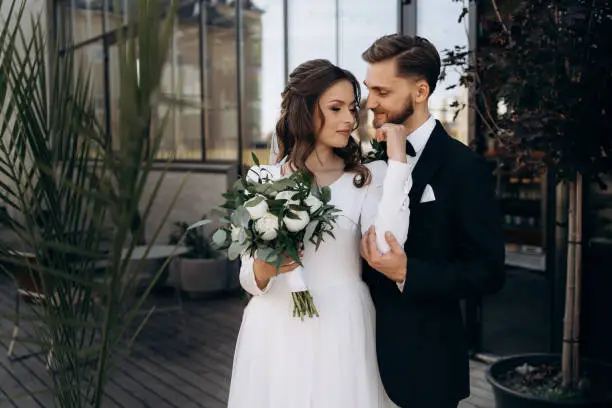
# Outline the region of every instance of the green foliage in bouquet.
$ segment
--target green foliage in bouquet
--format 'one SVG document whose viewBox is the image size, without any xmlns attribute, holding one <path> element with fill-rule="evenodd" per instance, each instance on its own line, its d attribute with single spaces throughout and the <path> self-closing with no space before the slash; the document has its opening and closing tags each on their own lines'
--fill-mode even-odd
<svg viewBox="0 0 612 408">
<path fill-rule="evenodd" d="M 258 257 L 280 268 L 286 255 L 301 265 L 299 257 L 300 243 L 311 242 L 318 249 L 326 235 L 334 238 L 333 229 L 339 210 L 329 203 L 331 199 L 331 191 L 329 187 L 318 188 L 314 184 L 311 176 L 306 172 L 297 170 L 286 178 L 274 180 L 266 170 L 261 170 L 259 174 L 250 168 L 255 177 L 242 177 L 235 182 L 232 189 L 223 195 L 226 201 L 221 207 L 230 211 L 230 219 L 224 219 L 230 226 L 218 229 L 213 236 L 213 242 L 220 249 L 227 249 L 229 259 L 235 259 L 243 253 L 254 257 L 256 252 Z M 258 159 L 253 157 L 255 164 L 259 166 Z"/>
<path fill-rule="evenodd" d="M 230 191 L 223 195 L 226 201 L 221 207 L 229 212 L 229 219 L 225 218 L 220 220 L 229 226 L 217 229 L 211 238 L 218 249 L 227 249 L 229 259 L 233 260 L 243 255 L 261 259 L 275 266 L 278 272 L 288 256 L 300 266 L 291 271 L 292 281 L 290 288 L 294 305 L 293 315 L 300 318 L 318 316 L 318 312 L 312 298 L 301 277 L 299 267 L 303 267 L 299 254 L 305 243 L 310 242 L 318 249 L 326 236 L 334 238 L 333 228 L 340 210 L 331 204 L 331 189 L 327 187 L 318 188 L 310 175 L 304 171 L 296 171 L 287 177 L 275 180 L 270 172 L 260 167 L 257 157 L 253 153 L 253 160 L 260 170 L 249 169 L 249 173 L 253 173 L 254 177 L 242 177 L 237 180 Z M 211 220 L 201 220 L 188 228 L 192 229 L 208 224 Z"/>
</svg>

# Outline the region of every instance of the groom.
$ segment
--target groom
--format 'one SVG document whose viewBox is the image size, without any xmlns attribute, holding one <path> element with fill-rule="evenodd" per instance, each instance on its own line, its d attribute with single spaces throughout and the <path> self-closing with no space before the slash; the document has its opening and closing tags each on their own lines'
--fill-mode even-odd
<svg viewBox="0 0 612 408">
<path fill-rule="evenodd" d="M 411 216 L 408 238 L 403 249 L 391 235 L 386 237 L 393 250 L 381 256 L 376 249 L 374 230 L 365 235 L 361 243 L 361 254 L 367 262 L 363 273 L 376 306 L 377 352 L 382 381 L 390 398 L 402 408 L 456 408 L 460 400 L 470 396 L 468 351 L 459 300 L 497 292 L 504 283 L 504 248 L 500 217 L 495 200 L 491 171 L 482 157 L 448 135 L 441 124 L 432 117 L 428 110 L 428 102 L 440 74 L 440 57 L 434 46 L 426 39 L 393 34 L 376 40 L 361 56 L 369 64 L 365 84 L 369 90 L 367 108 L 373 111 L 377 138 L 406 138 L 407 161 L 413 166 L 413 186 L 409 193 Z"/>
</svg>

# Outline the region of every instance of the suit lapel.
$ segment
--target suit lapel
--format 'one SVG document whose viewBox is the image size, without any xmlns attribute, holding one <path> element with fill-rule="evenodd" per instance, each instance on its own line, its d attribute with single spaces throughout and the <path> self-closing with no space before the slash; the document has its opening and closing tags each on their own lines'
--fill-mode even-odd
<svg viewBox="0 0 612 408">
<path fill-rule="evenodd" d="M 411 208 L 419 203 L 426 186 L 436 173 L 439 168 L 444 161 L 443 156 L 446 139 L 449 137 L 440 122 L 436 121 L 436 125 L 431 135 L 424 148 L 423 152 L 416 165 L 413 171 L 413 185 L 409 195 Z"/>
</svg>

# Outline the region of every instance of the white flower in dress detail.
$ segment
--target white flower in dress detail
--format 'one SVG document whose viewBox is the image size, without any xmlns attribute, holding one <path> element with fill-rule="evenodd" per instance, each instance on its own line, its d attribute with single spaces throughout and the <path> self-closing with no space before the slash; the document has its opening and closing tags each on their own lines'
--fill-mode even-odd
<svg viewBox="0 0 612 408">
<path fill-rule="evenodd" d="M 267 213 L 255 221 L 255 227 L 254 225 L 256 231 L 262 234 L 261 238 L 265 241 L 269 241 L 273 240 L 277 237 L 278 233 L 278 217 L 270 213 Z"/>
<path fill-rule="evenodd" d="M 311 214 L 315 212 L 319 209 L 320 209 L 323 204 L 317 197 L 311 194 L 304 200 L 304 202 L 309 208 Z"/>
<path fill-rule="evenodd" d="M 282 219 L 287 229 L 291 232 L 298 232 L 302 230 L 307 226 L 310 221 L 310 218 L 307 211 L 292 211 L 292 215 L 293 214 L 298 217 L 297 219 L 286 216 Z"/>
<path fill-rule="evenodd" d="M 267 214 L 269 209 L 266 199 L 261 199 L 261 196 L 255 196 L 247 201 L 244 206 L 249 213 L 252 220 L 257 220 Z M 258 204 L 252 205 L 256 200 L 259 200 Z"/>
</svg>

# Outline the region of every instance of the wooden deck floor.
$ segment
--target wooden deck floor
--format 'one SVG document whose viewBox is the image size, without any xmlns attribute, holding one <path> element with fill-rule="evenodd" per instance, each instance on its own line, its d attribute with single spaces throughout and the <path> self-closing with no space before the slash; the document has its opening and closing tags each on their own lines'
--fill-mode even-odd
<svg viewBox="0 0 612 408">
<path fill-rule="evenodd" d="M 243 300 L 235 296 L 201 301 L 185 301 L 189 336 L 187 342 L 176 315 L 155 315 L 148 323 L 140 337 L 131 356 L 113 374 L 107 389 L 107 400 L 104 406 L 131 408 L 145 407 L 164 408 L 176 407 L 185 408 L 199 407 L 206 408 L 221 408 L 226 406 L 231 373 L 233 350 L 242 315 Z M 0 323 L 0 407 L 54 407 L 51 396 L 45 390 L 50 380 L 44 365 L 44 354 L 19 361 L 9 361 L 6 356 L 9 332 L 12 328 L 12 322 L 3 319 Z M 472 396 L 461 403 L 460 408 L 494 408 L 490 389 L 484 378 L 484 364 L 472 362 L 471 372 Z M 0 309 L 3 314 L 13 308 L 13 289 L 6 279 L 0 278 Z M 36 351 L 34 346 L 18 345 L 16 354 Z"/>
</svg>

